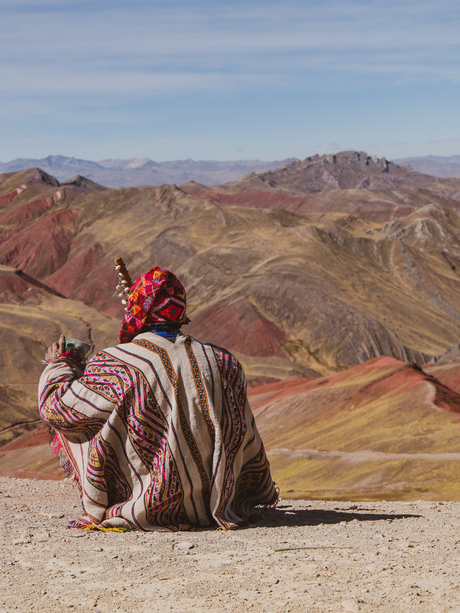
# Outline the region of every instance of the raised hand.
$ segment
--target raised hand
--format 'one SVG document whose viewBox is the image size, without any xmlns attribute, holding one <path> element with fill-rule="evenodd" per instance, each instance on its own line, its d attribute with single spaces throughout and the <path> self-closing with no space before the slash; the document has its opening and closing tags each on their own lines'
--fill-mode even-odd
<svg viewBox="0 0 460 613">
<path fill-rule="evenodd" d="M 48 347 L 45 357 L 46 362 L 51 363 L 57 361 L 60 356 L 65 352 L 65 336 L 61 334 L 59 341 L 54 343 Z"/>
</svg>

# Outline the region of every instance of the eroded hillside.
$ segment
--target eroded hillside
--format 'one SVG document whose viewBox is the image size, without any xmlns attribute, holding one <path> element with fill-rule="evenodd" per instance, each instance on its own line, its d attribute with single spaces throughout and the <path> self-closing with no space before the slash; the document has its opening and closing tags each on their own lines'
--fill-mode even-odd
<svg viewBox="0 0 460 613">
<path fill-rule="evenodd" d="M 88 341 L 97 350 L 116 343 L 123 309 L 114 291 L 113 258 L 123 255 L 133 278 L 155 264 L 173 270 L 187 287 L 191 323 L 185 331 L 201 340 L 226 346 L 243 362 L 251 386 L 277 381 L 283 394 L 258 416 L 278 481 L 299 496 L 310 490 L 316 497 L 341 496 L 341 491 L 364 491 L 371 497 L 394 491 L 399 497 L 409 496 L 403 486 L 390 486 L 400 467 L 417 490 L 436 497 L 442 490 L 420 488 L 409 457 L 384 466 L 349 461 L 333 453 L 398 453 L 397 436 L 404 431 L 404 445 L 414 442 L 409 454 L 419 454 L 425 439 L 415 425 L 421 414 L 431 424 L 433 453 L 445 446 L 453 453 L 460 453 L 448 431 L 456 432 L 457 387 L 438 378 L 436 385 L 414 366 L 388 378 L 384 387 L 374 385 L 383 364 L 360 371 L 366 361 L 385 356 L 399 364 L 423 365 L 460 341 L 460 215 L 460 181 L 437 179 L 361 154 L 347 153 L 330 158 L 310 159 L 233 184 L 210 188 L 194 185 L 105 189 L 79 176 L 63 184 L 37 169 L 0 176 L 0 321 L 2 389 L 0 436 L 0 469 L 58 476 L 58 460 L 50 460 L 46 445 L 47 433 L 37 422 L 36 387 L 46 347 L 62 333 Z M 448 482 L 453 484 L 455 463 L 440 463 L 433 471 Z M 315 419 L 330 424 L 317 438 L 311 408 L 321 409 Z M 352 449 L 341 446 L 340 439 L 351 445 L 355 428 L 365 433 Z M 292 433 L 276 427 L 292 412 Z M 435 366 L 447 378 L 450 357 Z M 373 385 L 372 400 L 361 395 L 361 386 Z M 433 387 L 445 389 L 444 400 L 431 396 Z M 391 436 L 384 450 L 380 422 Z M 272 392 L 270 387 L 257 388 L 257 400 Z M 309 456 L 310 450 L 333 452 L 331 456 Z M 403 377 L 414 376 L 412 387 Z M 256 183 L 263 186 L 258 192 L 251 191 Z M 381 484 L 365 489 L 365 482 Z M 450 485 L 441 492 L 452 495 Z"/>
<path fill-rule="evenodd" d="M 287 497 L 352 500 L 395 499 L 459 500 L 458 488 L 460 453 L 460 360 L 441 366 L 429 365 L 422 368 L 382 356 L 333 376 L 311 380 L 288 380 L 250 389 L 250 399 L 262 437 L 267 447 L 274 478 Z"/>
<path fill-rule="evenodd" d="M 224 345 L 238 354 L 252 378 L 262 380 L 336 372 L 382 354 L 421 364 L 456 343 L 460 336 L 458 272 L 460 247 L 460 219 L 456 209 L 434 203 L 417 208 L 409 215 L 390 222 L 375 221 L 344 213 L 298 214 L 280 209 L 259 209 L 223 205 L 191 195 L 174 186 L 100 190 L 92 184 L 59 185 L 55 180 L 35 170 L 8 176 L 0 185 L 2 191 L 0 263 L 21 273 L 0 275 L 3 301 L 33 308 L 31 296 L 55 294 L 88 306 L 109 317 L 121 318 L 123 311 L 118 299 L 114 294 L 112 261 L 118 255 L 123 255 L 134 278 L 155 263 L 175 271 L 187 287 L 189 297 L 190 333 L 204 340 Z M 31 290 L 31 279 L 44 285 Z M 362 190 L 371 198 L 373 190 Z"/>
</svg>

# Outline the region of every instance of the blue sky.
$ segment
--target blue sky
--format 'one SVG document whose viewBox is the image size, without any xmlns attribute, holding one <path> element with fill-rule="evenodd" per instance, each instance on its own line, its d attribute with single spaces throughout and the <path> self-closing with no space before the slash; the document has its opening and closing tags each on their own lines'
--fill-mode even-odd
<svg viewBox="0 0 460 613">
<path fill-rule="evenodd" d="M 0 0 L 0 162 L 19 157 L 41 157 L 59 153 L 86 159 L 149 157 L 157 161 L 180 159 L 251 159 L 272 160 L 357 148 L 390 159 L 415 155 L 451 155 L 460 153 L 460 3 L 456 0 L 379 0 L 355 1 L 341 0 L 264 2 L 257 0 L 178 0 L 158 1 Z"/>
</svg>

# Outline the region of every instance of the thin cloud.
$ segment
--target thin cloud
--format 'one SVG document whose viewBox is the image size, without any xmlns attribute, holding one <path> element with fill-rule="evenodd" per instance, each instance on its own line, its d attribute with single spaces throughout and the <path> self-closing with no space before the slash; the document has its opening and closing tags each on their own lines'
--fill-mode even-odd
<svg viewBox="0 0 460 613">
<path fill-rule="evenodd" d="M 4 17 L 0 26 L 0 50 L 3 62 L 20 72 L 29 64 L 41 72 L 46 72 L 49 66 L 59 67 L 64 73 L 69 69 L 76 73 L 91 68 L 95 73 L 112 72 L 162 70 L 166 71 L 189 70 L 193 72 L 263 73 L 275 66 L 294 81 L 302 80 L 306 71 L 343 71 L 347 78 L 377 70 L 381 73 L 447 78 L 458 79 L 458 72 L 452 59 L 454 50 L 459 48 L 458 32 L 460 24 L 459 10 L 452 13 L 449 20 L 439 20 L 440 5 L 408 3 L 347 3 L 327 2 L 320 8 L 295 2 L 244 7 L 240 2 L 231 8 L 205 2 L 189 3 L 175 2 L 167 6 L 163 3 L 96 3 L 92 10 L 86 2 L 66 3 L 48 3 L 46 11 L 31 12 L 30 5 L 22 3 L 16 11 L 12 8 Z M 452 6 L 450 2 L 442 2 L 445 7 Z"/>
<path fill-rule="evenodd" d="M 451 139 L 440 139 L 430 140 L 429 139 L 428 144 L 434 144 L 451 143 L 455 143 L 460 142 L 460 138 L 455 138 Z"/>
<path fill-rule="evenodd" d="M 48 130 L 56 140 L 66 133 L 61 127 L 77 125 L 100 123 L 108 139 L 110 123 L 114 133 L 128 125 L 156 125 L 147 138 L 144 127 L 138 137 L 149 143 L 163 128 L 192 135 L 186 146 L 210 147 L 219 132 L 219 146 L 226 146 L 233 155 L 241 142 L 258 139 L 261 152 L 272 146 L 275 157 L 287 157 L 306 145 L 305 155 L 358 147 L 355 140 L 408 140 L 412 138 L 423 140 L 449 133 L 447 115 L 440 109 L 426 109 L 425 117 L 435 112 L 440 128 L 423 135 L 408 112 L 405 121 L 397 119 L 404 105 L 418 106 L 419 99 L 392 95 L 397 91 L 432 91 L 439 86 L 454 94 L 460 81 L 460 6 L 457 0 L 386 0 L 326 0 L 320 3 L 309 0 L 212 2 L 208 0 L 101 0 L 91 3 L 87 0 L 0 0 L 0 82 L 1 119 L 8 134 L 15 119 L 15 132 L 31 129 L 46 141 Z M 394 121 L 385 126 L 387 102 L 394 110 Z M 454 149 L 457 138 L 429 143 L 451 143 Z M 387 143 L 396 150 L 404 144 Z M 164 116 L 152 119 L 157 111 Z M 420 107 L 429 103 L 420 99 Z"/>
<path fill-rule="evenodd" d="M 21 80 L 17 83 L 13 68 L 0 67 L 0 79 L 4 96 L 9 93 L 15 95 L 32 91 L 37 95 L 48 96 L 54 94 L 64 94 L 69 97 L 76 94 L 96 96 L 114 94 L 126 99 L 132 98 L 133 92 L 141 96 L 150 95 L 156 96 L 168 93 L 183 94 L 193 92 L 202 92 L 209 91 L 222 93 L 239 88 L 257 88 L 267 82 L 280 79 L 281 75 L 237 74 L 228 75 L 224 72 L 214 72 L 200 73 L 172 71 L 168 72 L 144 72 L 132 71 L 100 72 L 93 70 L 61 74 L 56 70 L 50 70 L 43 74 L 37 74 L 32 67 L 23 71 Z"/>
<path fill-rule="evenodd" d="M 246 20 L 229 22 L 219 16 L 210 17 L 192 13 L 179 14 L 171 11 L 149 11 L 144 14 L 114 10 L 87 16 L 78 12 L 70 15 L 55 14 L 51 20 L 48 14 L 7 15 L 0 26 L 2 46 L 7 53 L 11 45 L 22 55 L 36 44 L 41 55 L 51 54 L 58 49 L 74 57 L 94 57 L 96 51 L 104 57 L 118 57 L 128 53 L 128 57 L 139 57 L 147 53 L 162 54 L 163 58 L 181 56 L 186 52 L 196 59 L 210 52 L 220 57 L 229 53 L 239 56 L 249 53 L 304 52 L 312 51 L 421 49 L 429 47 L 444 49 L 448 46 L 458 47 L 458 33 L 459 20 L 453 19 L 447 23 L 405 22 L 369 12 L 359 16 L 345 28 L 340 15 L 318 20 L 280 13 L 270 20 Z"/>
<path fill-rule="evenodd" d="M 362 148 L 375 150 L 373 149 L 392 148 L 396 148 L 405 147 L 411 144 L 407 142 L 377 142 L 379 143 L 373 142 L 375 143 L 361 143 L 359 146 Z"/>
</svg>

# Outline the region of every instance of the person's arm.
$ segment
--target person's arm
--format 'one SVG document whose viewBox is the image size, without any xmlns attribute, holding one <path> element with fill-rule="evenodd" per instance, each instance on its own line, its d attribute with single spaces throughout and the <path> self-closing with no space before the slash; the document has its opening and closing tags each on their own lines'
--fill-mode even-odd
<svg viewBox="0 0 460 613">
<path fill-rule="evenodd" d="M 118 379 L 115 375 L 108 378 L 101 363 L 102 359 L 96 355 L 85 370 L 83 364 L 65 352 L 65 338 L 61 336 L 59 343 L 55 343 L 48 348 L 45 358 L 47 365 L 42 374 L 39 384 L 39 409 L 41 417 L 54 428 L 64 434 L 74 434 L 81 433 L 90 438 L 101 429 L 111 414 L 123 401 L 124 396 Z"/>
</svg>

